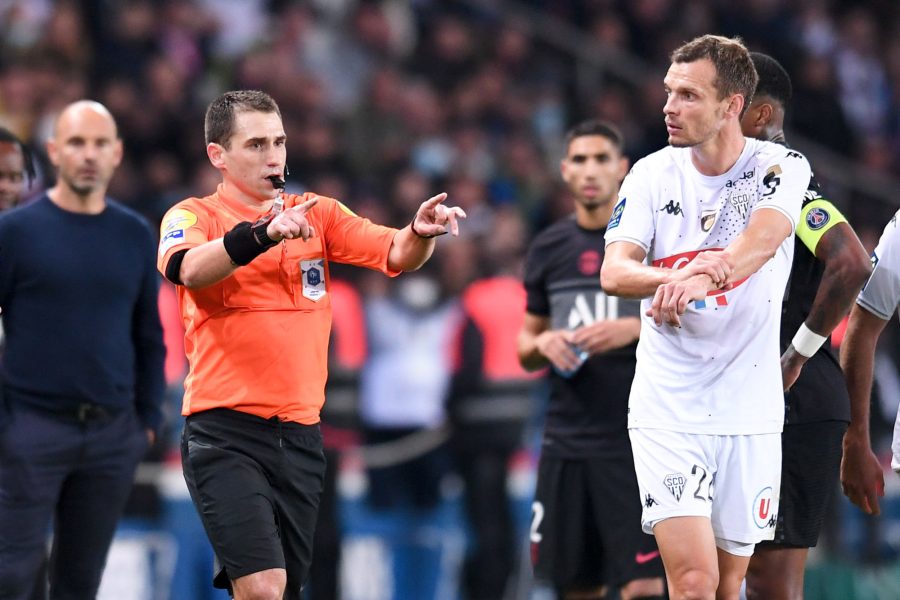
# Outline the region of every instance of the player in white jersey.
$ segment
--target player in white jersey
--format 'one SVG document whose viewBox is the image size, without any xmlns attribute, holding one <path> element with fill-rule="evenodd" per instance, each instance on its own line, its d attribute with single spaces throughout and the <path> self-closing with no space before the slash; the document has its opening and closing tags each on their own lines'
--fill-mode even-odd
<svg viewBox="0 0 900 600">
<path fill-rule="evenodd" d="M 884 496 L 884 478 L 881 466 L 871 447 L 869 432 L 869 408 L 873 377 L 875 347 L 881 332 L 900 305 L 900 210 L 887 225 L 872 256 L 873 270 L 871 277 L 861 292 L 851 313 L 846 333 L 842 343 L 840 359 L 845 376 L 851 401 L 851 424 L 844 438 L 844 453 L 841 468 L 842 488 L 851 501 L 870 514 L 878 514 L 880 510 L 878 496 Z M 900 410 L 894 427 L 892 468 L 900 475 Z"/>
<path fill-rule="evenodd" d="M 747 50 L 739 40 L 707 35 L 686 44 L 672 53 L 672 64 L 664 81 L 668 97 L 664 111 L 670 146 L 639 161 L 624 182 L 606 236 L 606 256 L 600 277 L 606 293 L 643 299 L 644 314 L 637 356 L 637 368 L 629 402 L 629 425 L 643 509 L 643 527 L 655 535 L 666 567 L 670 598 L 736 599 L 756 542 L 773 537 L 780 482 L 780 434 L 784 418 L 779 336 L 781 303 L 793 253 L 793 233 L 811 167 L 800 153 L 772 143 L 744 138 L 739 120 L 756 87 L 757 76 Z"/>
</svg>

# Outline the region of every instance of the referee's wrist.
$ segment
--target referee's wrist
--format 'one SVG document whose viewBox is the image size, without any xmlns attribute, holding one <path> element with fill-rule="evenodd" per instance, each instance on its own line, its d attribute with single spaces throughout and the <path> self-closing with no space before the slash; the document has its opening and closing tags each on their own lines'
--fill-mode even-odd
<svg viewBox="0 0 900 600">
<path fill-rule="evenodd" d="M 436 237 L 441 234 L 423 234 L 417 231 L 415 227 L 415 217 L 410 224 L 410 228 L 413 233 L 418 237 L 422 239 L 432 239 Z"/>
<path fill-rule="evenodd" d="M 275 246 L 278 242 L 268 237 L 265 223 L 254 225 L 245 221 L 238 224 L 223 236 L 223 243 L 226 251 L 233 265 L 244 266 L 269 249 Z"/>
</svg>

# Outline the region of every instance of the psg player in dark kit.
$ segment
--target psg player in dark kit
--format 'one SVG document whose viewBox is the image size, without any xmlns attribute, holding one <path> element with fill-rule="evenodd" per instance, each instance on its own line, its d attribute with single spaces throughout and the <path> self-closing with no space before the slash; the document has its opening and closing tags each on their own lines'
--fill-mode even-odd
<svg viewBox="0 0 900 600">
<path fill-rule="evenodd" d="M 815 547 L 826 516 L 826 510 L 838 484 L 844 434 L 851 416 L 848 392 L 837 358 L 826 338 L 849 311 L 859 291 L 871 273 L 869 257 L 854 231 L 835 206 L 820 194 L 818 183 L 812 177 L 803 201 L 801 218 L 798 222 L 792 270 L 782 306 L 781 337 L 783 379 L 785 390 L 785 421 L 782 437 L 782 476 L 779 509 L 774 540 L 758 543 L 746 576 L 748 599 L 785 600 L 802 597 L 805 565 L 810 547 Z M 785 115 L 793 91 L 787 71 L 773 58 L 762 53 L 750 53 L 759 78 L 754 98 L 741 121 L 744 136 L 786 144 L 783 130 Z"/>
<path fill-rule="evenodd" d="M 615 588 L 623 600 L 662 598 L 664 593 L 663 567 L 654 538 L 641 531 L 641 505 L 627 427 L 628 397 L 635 369 L 635 350 L 640 330 L 639 301 L 607 297 L 599 285 L 606 227 L 611 220 L 620 182 L 628 171 L 628 159 L 622 155 L 623 138 L 614 126 L 595 120 L 580 123 L 568 132 L 561 173 L 575 200 L 575 214 L 547 228 L 532 242 L 526 264 L 527 315 L 518 342 L 520 362 L 529 370 L 551 365 L 551 396 L 547 411 L 530 534 L 535 577 L 554 586 L 560 598 L 600 598 Z"/>
</svg>

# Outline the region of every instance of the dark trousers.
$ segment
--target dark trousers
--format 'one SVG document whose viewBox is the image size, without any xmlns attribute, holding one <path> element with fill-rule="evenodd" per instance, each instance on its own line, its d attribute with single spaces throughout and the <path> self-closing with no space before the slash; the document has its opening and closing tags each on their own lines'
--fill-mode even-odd
<svg viewBox="0 0 900 600">
<path fill-rule="evenodd" d="M 440 480 L 448 473 L 450 467 L 448 451 L 444 444 L 417 456 L 388 466 L 369 468 L 367 472 L 369 481 L 368 494 L 368 502 L 375 510 L 388 510 L 400 508 L 413 508 L 419 510 L 431 510 L 441 502 Z M 423 431 L 419 428 L 367 428 L 362 431 L 367 445 L 376 445 L 400 441 L 410 435 Z"/>
<path fill-rule="evenodd" d="M 464 597 L 468 600 L 497 600 L 504 597 L 504 592 L 512 575 L 516 559 L 515 531 L 506 484 L 509 469 L 508 464 L 513 450 L 508 448 L 486 448 L 480 451 L 470 448 L 457 452 L 457 464 L 465 483 L 465 509 L 473 539 L 472 546 L 465 561 L 463 576 L 465 592 Z"/>
<path fill-rule="evenodd" d="M 71 417 L 13 405 L 0 434 L 0 600 L 28 600 L 42 583 L 38 579 L 46 554 L 48 529 L 53 520 L 53 544 L 49 566 L 50 599 L 55 600 L 85 600 L 95 598 L 109 547 L 132 485 L 135 468 L 147 449 L 147 437 L 133 412 L 128 411 L 83 422 Z"/>
</svg>

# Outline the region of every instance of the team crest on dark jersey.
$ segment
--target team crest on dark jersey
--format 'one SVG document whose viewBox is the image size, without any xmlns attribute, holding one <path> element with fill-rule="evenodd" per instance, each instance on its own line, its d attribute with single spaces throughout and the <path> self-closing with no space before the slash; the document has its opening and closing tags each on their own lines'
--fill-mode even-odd
<svg viewBox="0 0 900 600">
<path fill-rule="evenodd" d="M 599 272 L 601 264 L 601 257 L 599 252 L 595 250 L 584 250 L 578 258 L 578 268 L 581 273 L 587 276 L 591 276 L 595 275 Z"/>
<path fill-rule="evenodd" d="M 830 216 L 828 212 L 822 208 L 816 207 L 807 212 L 806 221 L 809 228 L 814 231 L 823 228 L 830 220 Z"/>
</svg>

